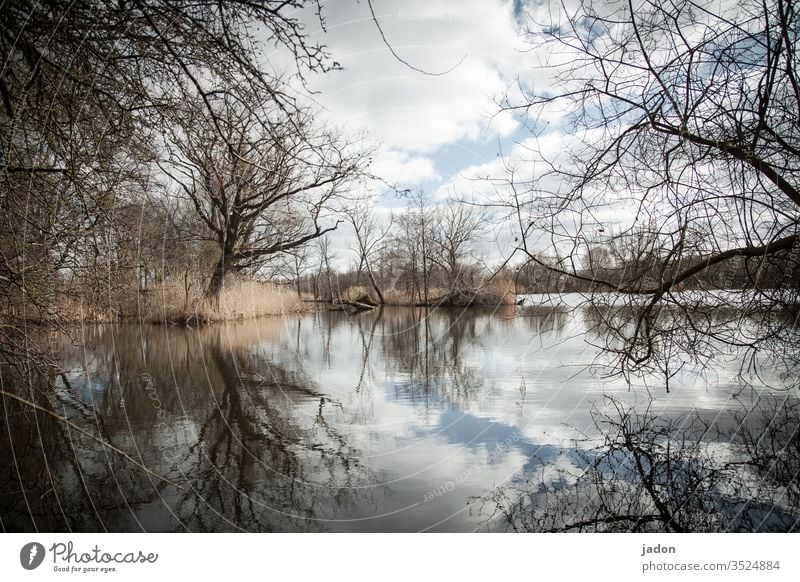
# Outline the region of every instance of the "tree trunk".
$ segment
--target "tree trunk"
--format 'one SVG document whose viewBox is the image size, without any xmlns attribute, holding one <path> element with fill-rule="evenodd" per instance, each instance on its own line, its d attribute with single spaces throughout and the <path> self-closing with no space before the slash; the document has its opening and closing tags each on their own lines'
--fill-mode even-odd
<svg viewBox="0 0 800 582">
<path fill-rule="evenodd" d="M 225 277 L 231 272 L 235 270 L 235 266 L 231 257 L 227 254 L 223 254 L 218 261 L 213 271 L 211 279 L 205 293 L 206 297 L 216 301 L 220 293 L 224 288 Z"/>
<path fill-rule="evenodd" d="M 380 305 L 385 305 L 385 300 L 381 290 L 377 283 L 369 261 L 365 256 L 364 261 L 369 280 L 371 285 L 377 294 Z"/>
<path fill-rule="evenodd" d="M 184 312 L 187 312 L 189 307 L 191 286 L 190 279 L 190 269 L 184 269 Z"/>
</svg>

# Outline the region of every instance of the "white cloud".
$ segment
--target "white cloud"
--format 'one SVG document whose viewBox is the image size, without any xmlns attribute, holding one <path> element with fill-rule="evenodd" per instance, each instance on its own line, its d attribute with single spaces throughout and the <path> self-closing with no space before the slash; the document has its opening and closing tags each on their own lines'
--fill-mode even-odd
<svg viewBox="0 0 800 582">
<path fill-rule="evenodd" d="M 489 129 L 495 131 L 499 137 L 504 138 L 511 136 L 520 127 L 520 123 L 509 110 L 505 110 L 499 112 L 491 118 L 489 125 Z"/>
<path fill-rule="evenodd" d="M 419 184 L 426 181 L 441 179 L 435 169 L 433 161 L 429 157 L 413 156 L 405 152 L 394 150 L 385 150 L 378 154 L 372 166 L 372 172 L 392 184 L 401 185 L 408 185 Z"/>
<path fill-rule="evenodd" d="M 499 201 L 509 194 L 506 182 L 510 176 L 509 169 L 513 170 L 515 182 L 519 184 L 530 184 L 538 179 L 540 187 L 558 188 L 558 183 L 548 183 L 542 178 L 548 170 L 547 165 L 541 161 L 542 157 L 557 161 L 560 153 L 568 151 L 570 145 L 574 143 L 576 137 L 555 131 L 542 136 L 529 138 L 513 145 L 510 150 L 490 161 L 465 167 L 460 172 L 443 183 L 435 192 L 435 197 L 444 197 L 451 192 L 456 192 L 458 196 L 476 202 L 490 203 Z"/>
<path fill-rule="evenodd" d="M 517 179 L 530 180 L 544 173 L 544 165 L 531 162 L 530 148 L 542 148 L 557 158 L 575 144 L 574 138 L 563 133 L 564 109 L 557 103 L 546 108 L 537 122 L 550 125 L 546 132 L 536 138 L 531 137 L 505 151 L 503 158 L 495 157 L 494 142 L 512 139 L 520 128 L 520 119 L 509 111 L 498 111 L 496 100 L 505 94 L 516 101 L 525 98 L 517 83 L 526 90 L 546 91 L 558 86 L 551 65 L 574 61 L 575 55 L 565 50 L 549 55 L 532 49 L 523 27 L 560 18 L 560 7 L 544 1 L 523 0 L 527 14 L 518 19 L 514 11 L 516 0 L 406 0 L 401 3 L 384 0 L 373 0 L 376 14 L 391 46 L 403 59 L 426 71 L 441 72 L 461 63 L 444 76 L 422 75 L 399 62 L 383 42 L 365 1 L 339 0 L 322 6 L 327 19 L 326 31 L 312 37 L 325 45 L 345 70 L 308 78 L 316 102 L 324 108 L 326 119 L 355 133 L 366 132 L 381 145 L 374 156 L 373 172 L 399 187 L 440 183 L 431 196 L 437 202 L 455 195 L 492 202 L 506 195 L 507 166 L 515 168 Z M 348 235 L 343 228 L 331 243 L 341 257 L 348 256 Z M 492 242 L 502 249 L 510 247 L 508 230 Z M 493 260 L 503 253 L 497 248 L 486 253 Z M 461 165 L 460 173 L 448 175 Z M 556 189 L 559 184 L 541 183 Z"/>
<path fill-rule="evenodd" d="M 439 72 L 449 69 L 463 58 L 461 64 L 444 76 L 430 76 L 413 71 L 394 58 L 383 42 L 364 2 L 327 4 L 325 8 L 328 19 L 327 33 L 319 36 L 345 70 L 311 79 L 312 88 L 320 91 L 316 100 L 328 110 L 331 118 L 356 130 L 365 128 L 389 149 L 430 153 L 442 146 L 462 140 L 475 141 L 507 136 L 517 128 L 516 122 L 510 114 L 490 119 L 496 111 L 492 99 L 505 92 L 528 58 L 518 50 L 523 46 L 514 16 L 512 0 L 467 0 L 457 4 L 444 0 L 410 0 L 400 4 L 374 0 L 375 11 L 391 45 L 405 60 L 426 71 Z"/>
</svg>

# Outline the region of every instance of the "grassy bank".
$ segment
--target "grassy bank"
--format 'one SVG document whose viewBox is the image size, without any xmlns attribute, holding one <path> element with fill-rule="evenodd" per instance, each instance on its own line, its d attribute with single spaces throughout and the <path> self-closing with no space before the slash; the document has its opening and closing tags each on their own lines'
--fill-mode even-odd
<svg viewBox="0 0 800 582">
<path fill-rule="evenodd" d="M 514 305 L 516 300 L 513 282 L 504 280 L 494 280 L 475 289 L 451 290 L 440 288 L 430 288 L 428 294 L 428 306 L 454 307 Z M 392 289 L 382 290 L 386 306 L 412 306 L 424 304 L 417 293 L 410 293 L 406 290 Z M 373 304 L 377 304 L 377 296 L 373 289 L 362 286 L 354 286 L 345 290 L 342 294 L 342 300 L 352 301 L 367 297 Z"/>
<path fill-rule="evenodd" d="M 280 315 L 305 311 L 309 308 L 292 290 L 270 283 L 242 280 L 227 281 L 217 300 L 208 299 L 200 293 L 188 297 L 185 291 L 177 286 L 172 287 L 168 286 L 148 292 L 140 303 L 139 310 L 141 320 L 157 323 L 187 324 L 249 319 L 270 315 Z"/>
<path fill-rule="evenodd" d="M 24 304 L 20 299 L 17 307 L 4 314 L 9 321 L 24 321 L 38 325 L 90 323 L 108 323 L 130 321 L 182 325 L 196 325 L 213 322 L 245 320 L 259 317 L 303 312 L 315 309 L 310 297 L 299 297 L 294 289 L 279 284 L 241 279 L 228 280 L 216 301 L 204 296 L 204 285 L 198 283 L 190 285 L 169 284 L 151 288 L 145 291 L 132 291 L 126 297 L 114 295 L 115 301 L 104 304 L 103 297 L 96 297 L 91 301 L 78 291 L 61 298 L 58 302 L 45 307 Z M 478 306 L 491 307 L 515 304 L 515 296 L 510 282 L 495 281 L 476 290 L 453 291 L 441 288 L 430 288 L 428 305 L 434 307 L 462 307 Z M 383 290 L 385 306 L 418 306 L 422 304 L 418 294 L 398 289 Z M 378 305 L 377 294 L 370 288 L 363 286 L 353 286 L 341 292 L 341 300 Z"/>
</svg>

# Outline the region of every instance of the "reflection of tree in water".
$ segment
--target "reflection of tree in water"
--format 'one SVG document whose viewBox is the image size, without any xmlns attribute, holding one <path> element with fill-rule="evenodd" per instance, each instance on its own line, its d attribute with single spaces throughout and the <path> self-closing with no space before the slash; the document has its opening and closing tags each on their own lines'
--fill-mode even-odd
<svg viewBox="0 0 800 582">
<path fill-rule="evenodd" d="M 598 348 L 599 364 L 615 371 L 629 380 L 634 376 L 644 380 L 660 377 L 669 392 L 670 380 L 689 364 L 697 371 L 713 371 L 722 358 L 735 359 L 739 362 L 739 381 L 748 386 L 759 384 L 761 374 L 780 375 L 781 384 L 797 387 L 800 353 L 794 316 L 789 311 L 775 311 L 774 306 L 764 305 L 760 311 L 746 310 L 725 304 L 714 306 L 712 297 L 699 294 L 693 298 L 665 296 L 658 306 L 648 306 L 643 298 L 641 305 L 633 305 L 629 302 L 615 304 L 613 295 L 603 301 L 596 298 L 581 308 L 586 327 L 587 341 Z"/>
<path fill-rule="evenodd" d="M 87 342 L 101 348 L 90 353 L 76 347 L 60 346 L 71 369 L 86 369 L 64 376 L 65 382 L 47 384 L 38 395 L 40 403 L 55 409 L 64 406 L 68 417 L 143 461 L 148 468 L 183 485 L 183 492 L 171 488 L 97 446 L 96 442 L 76 434 L 52 417 L 23 411 L 12 402 L 5 402 L 9 429 L 3 432 L 0 452 L 7 467 L 20 466 L 19 474 L 9 471 L 3 475 L 9 480 L 2 492 L 2 527 L 17 530 L 172 530 L 307 530 L 324 527 L 324 520 L 354 500 L 353 487 L 365 483 L 368 475 L 338 424 L 329 418 L 340 413 L 333 400 L 315 391 L 304 376 L 271 363 L 249 349 L 265 336 L 263 326 L 156 331 L 141 338 L 133 327 L 94 329 Z"/>
<path fill-rule="evenodd" d="M 359 464 L 357 452 L 348 444 L 346 437 L 326 418 L 336 402 L 316 392 L 301 375 L 240 352 L 226 353 L 221 344 L 211 345 L 207 343 L 206 364 L 222 389 L 197 434 L 197 442 L 190 447 L 182 467 L 191 477 L 192 492 L 181 497 L 181 514 L 186 513 L 187 525 L 191 530 L 218 531 L 232 528 L 263 531 L 280 530 L 308 530 L 324 524 L 321 520 L 334 517 L 335 509 L 353 501 L 353 488 L 366 480 L 366 470 Z"/>
<path fill-rule="evenodd" d="M 463 351 L 469 344 L 478 340 L 481 333 L 480 318 L 457 310 L 435 310 L 416 309 L 412 310 L 388 310 L 383 317 L 378 331 L 387 367 L 402 378 L 394 381 L 393 388 L 395 397 L 424 403 L 428 405 L 444 404 L 464 408 L 478 397 L 481 386 L 475 370 L 463 362 Z"/>
<path fill-rule="evenodd" d="M 793 399 L 774 401 L 765 407 L 733 414 L 728 428 L 722 429 L 697 413 L 678 419 L 659 417 L 650 411 L 638 413 L 607 396 L 605 410 L 594 410 L 595 424 L 601 434 L 601 444 L 590 448 L 577 448 L 564 452 L 570 463 L 548 463 L 524 481 L 496 490 L 476 503 L 483 515 L 509 529 L 534 532 L 599 531 L 647 532 L 796 531 L 800 528 L 800 456 L 799 435 L 800 401 Z M 724 451 L 707 439 L 716 431 L 715 443 L 729 442 Z"/>
<path fill-rule="evenodd" d="M 2 373 L 4 391 L 16 386 L 34 386 L 32 390 L 21 391 L 21 395 L 44 410 L 34 410 L 10 398 L 2 399 L 5 425 L 0 433 L 0 462 L 5 467 L 0 484 L 0 527 L 5 531 L 135 531 L 143 528 L 133 508 L 157 501 L 159 496 L 168 486 L 154 476 L 132 467 L 130 462 L 46 412 L 69 418 L 106 443 L 113 442 L 102 417 L 96 416 L 91 407 L 77 396 L 56 370 L 30 370 L 24 381 L 6 368 Z"/>
<path fill-rule="evenodd" d="M 536 337 L 563 330 L 573 315 L 572 310 L 561 305 L 551 306 L 547 305 L 539 306 L 527 306 L 523 307 L 519 310 L 518 317 L 524 320 L 528 325 L 533 337 Z"/>
<path fill-rule="evenodd" d="M 752 478 L 742 486 L 743 491 L 738 494 L 747 499 L 747 492 L 755 485 L 756 494 L 750 497 L 756 500 L 773 500 L 778 511 L 771 513 L 770 518 L 781 517 L 784 531 L 798 531 L 800 527 L 800 402 L 794 397 L 786 397 L 779 400 L 772 400 L 766 405 L 755 410 L 737 413 L 735 419 L 738 428 L 734 441 L 743 452 L 741 460 L 737 461 Z M 761 529 L 761 523 L 753 521 L 746 524 L 750 530 Z M 741 514 L 749 518 L 752 514 L 745 506 Z M 790 508 L 785 515 L 779 512 L 783 507 Z"/>
<path fill-rule="evenodd" d="M 547 307 L 536 308 L 530 307 L 517 311 L 507 306 L 499 310 L 473 308 L 467 309 L 397 309 L 385 308 L 373 333 L 379 337 L 380 355 L 393 379 L 390 388 L 393 398 L 421 403 L 426 406 L 449 406 L 464 410 L 479 403 L 482 398 L 491 396 L 493 388 L 470 358 L 475 357 L 492 358 L 491 353 L 501 341 L 514 337 L 516 323 L 522 321 L 532 332 L 532 339 L 551 333 L 558 337 L 569 318 L 569 311 Z"/>
</svg>

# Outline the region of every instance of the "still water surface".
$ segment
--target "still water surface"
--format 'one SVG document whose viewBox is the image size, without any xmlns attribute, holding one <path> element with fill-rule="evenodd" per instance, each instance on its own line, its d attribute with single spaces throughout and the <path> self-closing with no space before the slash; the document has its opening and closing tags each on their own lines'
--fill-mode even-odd
<svg viewBox="0 0 800 582">
<path fill-rule="evenodd" d="M 634 405 L 649 405 L 668 416 L 695 409 L 704 417 L 716 419 L 728 408 L 742 405 L 736 360 L 721 364 L 711 379 L 688 367 L 667 392 L 657 383 L 630 387 L 619 379 L 604 379 L 587 369 L 598 354 L 587 342 L 583 312 L 550 309 L 436 310 L 390 308 L 356 315 L 328 311 L 201 327 L 196 329 L 147 325 L 87 326 L 78 342 L 62 337 L 58 344 L 66 374 L 55 396 L 58 411 L 91 428 L 156 472 L 183 486 L 182 490 L 163 484 L 77 434 L 69 434 L 73 459 L 50 460 L 49 469 L 61 475 L 63 489 L 49 519 L 38 516 L 37 528 L 138 531 L 468 531 L 504 528 L 480 509 L 480 500 L 503 486 L 520 482 L 546 465 L 563 461 L 578 434 L 591 435 L 596 431 L 589 412 L 608 393 Z M 30 523 L 7 512 L 5 528 L 31 529 Z"/>
</svg>

